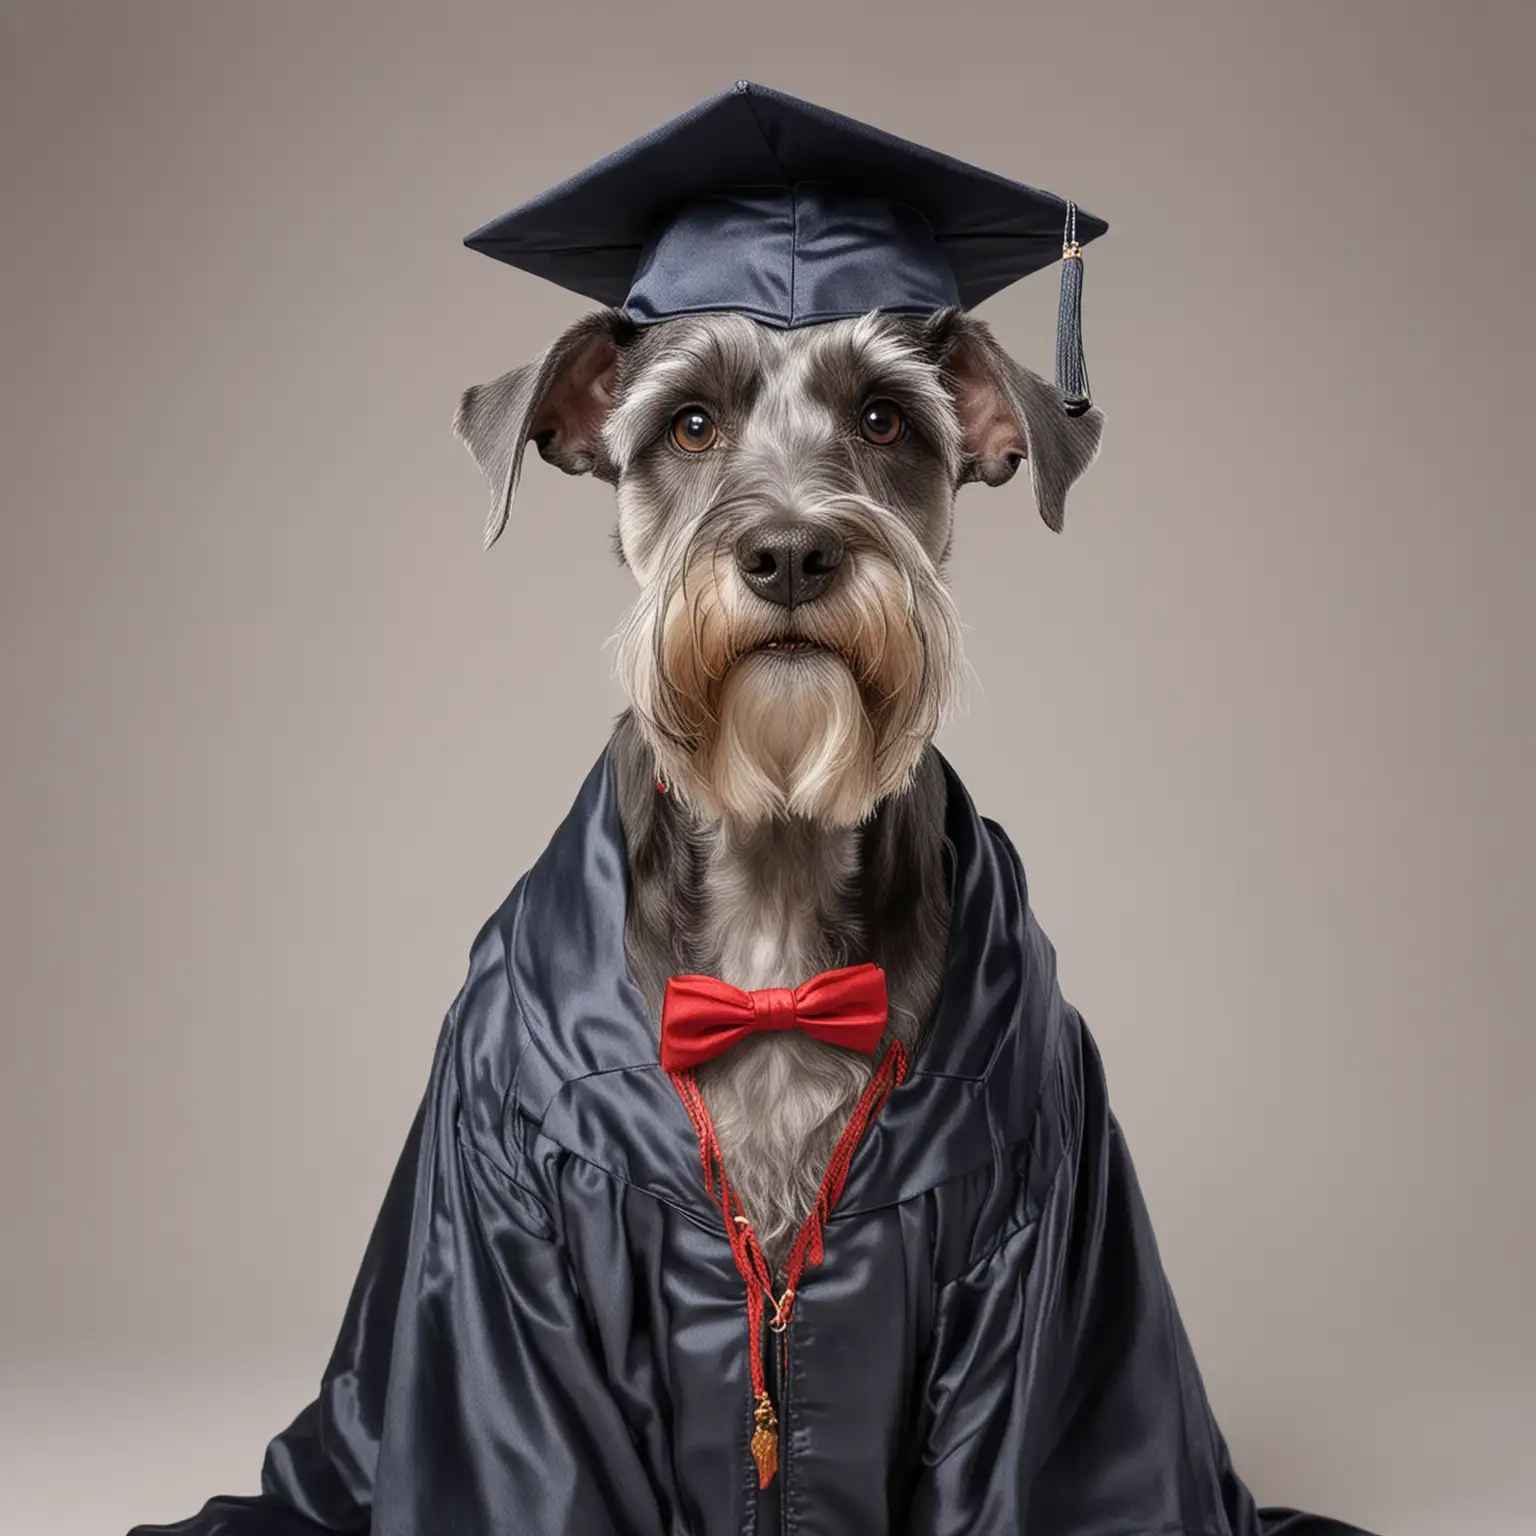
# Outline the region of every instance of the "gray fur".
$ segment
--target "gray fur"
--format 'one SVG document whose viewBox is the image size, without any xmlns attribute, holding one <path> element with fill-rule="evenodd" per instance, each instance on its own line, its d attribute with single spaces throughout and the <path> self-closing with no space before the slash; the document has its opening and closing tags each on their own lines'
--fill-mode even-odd
<svg viewBox="0 0 1536 1536">
<path fill-rule="evenodd" d="M 656 787 L 650 749 L 632 713 L 624 713 L 612 740 L 631 875 L 626 947 L 630 970 L 657 1021 L 668 976 L 686 973 L 717 975 L 745 987 L 792 986 L 825 969 L 872 960 L 886 971 L 891 1016 L 883 1045 L 896 1038 L 915 1054 L 937 997 L 947 947 L 950 901 L 944 834 L 945 790 L 937 754 L 929 749 L 909 790 L 885 801 L 864 826 L 827 831 L 808 823 L 785 822 L 757 830 L 734 847 L 721 827 L 705 824 Z M 697 1073 L 733 1180 L 771 1264 L 778 1268 L 812 1204 L 829 1155 L 876 1061 L 794 1034 L 750 1040 Z M 780 922 L 772 934 L 781 958 L 739 969 L 744 944 L 761 931 L 762 906 L 780 906 Z M 754 886 L 768 901 L 752 900 Z"/>
<path fill-rule="evenodd" d="M 611 470 L 600 454 L 601 399 L 593 399 L 594 374 L 600 376 L 616 355 L 616 347 L 633 335 L 633 327 L 615 310 L 603 310 L 584 317 L 553 342 L 539 358 L 487 384 L 468 388 L 460 398 L 453 424 L 455 434 L 464 442 L 492 485 L 494 494 L 483 538 L 488 549 L 504 531 L 519 484 L 526 445 L 536 438 L 541 456 L 571 474 L 592 472 L 611 480 Z M 581 403 L 592 407 L 585 412 L 573 408 Z"/>
<path fill-rule="evenodd" d="M 740 987 L 793 986 L 822 970 L 871 959 L 885 968 L 891 1005 L 887 1036 L 917 1050 L 941 981 L 950 922 L 942 769 L 930 742 L 958 685 L 959 630 L 943 580 L 957 488 L 970 480 L 1002 485 L 1027 458 L 1042 519 L 1059 532 L 1066 490 L 1096 454 L 1103 420 L 1097 411 L 1070 419 L 1053 387 L 1009 359 L 984 325 L 952 310 L 924 320 L 881 315 L 782 332 L 733 315 L 698 316 L 638 330 L 611 310 L 576 324 L 536 362 L 463 397 L 455 426 L 494 486 L 488 544 L 509 516 L 526 440 L 567 472 L 592 471 L 618 487 L 618 549 L 641 591 L 619 634 L 619 666 L 634 705 L 618 722 L 612 744 L 629 859 L 628 962 L 657 1028 L 667 977 L 684 972 L 710 973 Z M 697 1073 L 731 1178 L 771 1263 L 779 1266 L 813 1202 L 826 1161 L 877 1061 L 791 1033 L 750 1039 Z M 824 595 L 791 609 L 767 601 L 745 582 L 732 552 L 764 523 L 815 517 L 835 527 L 845 555 Z M 875 397 L 897 401 L 909 426 L 896 444 L 873 446 L 858 433 L 859 410 Z M 670 423 L 684 406 L 705 409 L 718 429 L 714 447 L 692 455 L 671 441 Z M 762 648 L 791 638 L 815 644 L 808 654 Z"/>
</svg>

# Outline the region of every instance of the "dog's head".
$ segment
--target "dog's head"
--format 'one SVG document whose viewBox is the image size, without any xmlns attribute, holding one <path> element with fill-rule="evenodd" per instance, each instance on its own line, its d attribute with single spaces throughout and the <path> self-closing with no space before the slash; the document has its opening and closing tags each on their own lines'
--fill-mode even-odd
<svg viewBox="0 0 1536 1536">
<path fill-rule="evenodd" d="M 1057 390 L 1007 357 L 983 323 L 955 310 L 922 319 L 881 314 L 781 331 L 732 314 L 699 315 L 640 329 L 611 309 L 586 316 L 533 363 L 463 395 L 454 426 L 494 487 L 487 545 L 506 526 L 528 441 L 566 473 L 593 473 L 617 486 L 619 551 L 641 590 L 619 633 L 619 669 L 664 779 L 702 815 L 748 826 L 783 815 L 852 825 L 906 784 L 956 693 L 961 661 L 958 623 L 942 579 L 958 487 L 972 479 L 999 486 L 1027 461 L 1042 519 L 1059 531 L 1067 489 L 1096 454 L 1103 421 L 1097 410 L 1069 418 Z"/>
</svg>

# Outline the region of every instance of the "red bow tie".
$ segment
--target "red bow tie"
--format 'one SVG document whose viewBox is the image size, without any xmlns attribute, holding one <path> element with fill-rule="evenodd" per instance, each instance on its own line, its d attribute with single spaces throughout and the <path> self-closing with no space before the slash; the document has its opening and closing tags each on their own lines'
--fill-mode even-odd
<svg viewBox="0 0 1536 1536">
<path fill-rule="evenodd" d="M 771 988 L 748 992 L 706 975 L 681 975 L 668 979 L 663 1007 L 660 1051 L 661 1065 L 668 1073 L 697 1067 L 757 1032 L 796 1029 L 824 1041 L 867 1054 L 876 1052 L 887 1020 L 887 993 L 884 973 L 879 966 L 868 963 L 822 973 L 794 988 Z"/>
</svg>

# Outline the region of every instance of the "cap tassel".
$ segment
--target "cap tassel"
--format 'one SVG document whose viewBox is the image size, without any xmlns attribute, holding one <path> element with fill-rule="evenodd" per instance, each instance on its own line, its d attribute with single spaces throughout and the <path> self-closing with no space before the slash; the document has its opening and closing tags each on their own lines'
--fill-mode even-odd
<svg viewBox="0 0 1536 1536">
<path fill-rule="evenodd" d="M 1069 203 L 1064 236 L 1056 357 L 1056 383 L 1065 400 L 1066 414 L 1074 417 L 1082 415 L 1091 407 L 1091 396 L 1083 348 L 1081 315 L 1083 272 L 1082 249 L 1076 238 L 1076 203 Z"/>
</svg>

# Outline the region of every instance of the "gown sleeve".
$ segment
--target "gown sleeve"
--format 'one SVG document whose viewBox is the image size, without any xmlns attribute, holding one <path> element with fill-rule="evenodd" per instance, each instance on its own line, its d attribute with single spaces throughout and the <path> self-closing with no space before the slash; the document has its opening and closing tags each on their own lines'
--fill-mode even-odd
<svg viewBox="0 0 1536 1536">
<path fill-rule="evenodd" d="M 1125 1139 L 1109 1105 L 1098 1051 L 1080 1017 L 1058 998 L 1060 1030 L 1034 1136 L 1019 1173 L 1037 1192 L 1016 1230 L 976 1266 L 940 1292 L 927 1390 L 930 1427 L 907 1530 L 929 1536 L 982 1530 L 1044 1536 L 1367 1536 L 1355 1527 L 1291 1510 L 1259 1508 L 1234 1471 L 1166 1278 Z"/>
<path fill-rule="evenodd" d="M 461 1089 L 484 1068 L 459 1047 L 463 995 L 444 1024 L 429 1085 L 378 1215 L 319 1394 L 267 1447 L 258 1495 L 213 1497 L 198 1514 L 173 1525 L 137 1526 L 129 1536 L 316 1536 L 333 1531 L 376 1536 L 441 1536 L 445 1532 L 535 1531 L 585 1536 L 659 1536 L 664 1526 L 630 1433 L 610 1395 L 551 1215 L 495 1141 L 472 1132 Z"/>
</svg>

